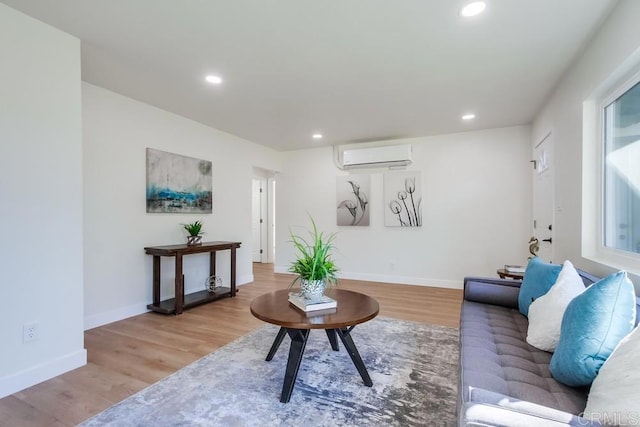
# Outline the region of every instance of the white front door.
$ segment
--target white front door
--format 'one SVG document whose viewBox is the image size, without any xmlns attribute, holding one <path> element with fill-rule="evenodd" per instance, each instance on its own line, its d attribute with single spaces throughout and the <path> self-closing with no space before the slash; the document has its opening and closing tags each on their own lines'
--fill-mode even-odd
<svg viewBox="0 0 640 427">
<path fill-rule="evenodd" d="M 534 147 L 533 157 L 534 161 L 533 196 L 533 232 L 532 236 L 538 239 L 539 248 L 538 255 L 543 261 L 552 262 L 554 259 L 553 243 L 554 205 L 554 152 L 553 135 L 550 133 Z"/>
</svg>

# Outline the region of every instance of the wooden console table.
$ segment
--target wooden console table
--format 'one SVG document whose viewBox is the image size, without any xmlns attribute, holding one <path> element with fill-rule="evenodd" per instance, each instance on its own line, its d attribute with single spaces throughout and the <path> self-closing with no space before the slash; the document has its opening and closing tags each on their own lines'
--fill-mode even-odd
<svg viewBox="0 0 640 427">
<path fill-rule="evenodd" d="M 149 247 L 145 247 L 145 253 L 153 256 L 153 303 L 146 307 L 153 311 L 165 314 L 181 314 L 183 310 L 228 296 L 232 297 L 236 296 L 236 249 L 241 246 L 241 242 L 213 241 L 190 247 L 185 244 Z M 203 253 L 210 253 L 210 259 L 209 267 L 211 276 L 216 275 L 216 251 L 230 250 L 230 287 L 219 288 L 214 294 L 206 290 L 184 295 L 183 270 L 183 255 Z M 175 257 L 175 297 L 162 301 L 160 293 L 161 261 L 161 256 Z"/>
</svg>

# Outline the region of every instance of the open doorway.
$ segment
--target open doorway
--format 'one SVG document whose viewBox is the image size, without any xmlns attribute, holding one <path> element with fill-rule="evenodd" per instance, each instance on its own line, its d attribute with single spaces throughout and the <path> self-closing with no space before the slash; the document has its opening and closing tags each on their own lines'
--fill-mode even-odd
<svg viewBox="0 0 640 427">
<path fill-rule="evenodd" d="M 275 258 L 275 172 L 266 170 L 261 168 L 253 167 L 252 188 L 252 261 L 258 263 L 273 263 Z"/>
</svg>

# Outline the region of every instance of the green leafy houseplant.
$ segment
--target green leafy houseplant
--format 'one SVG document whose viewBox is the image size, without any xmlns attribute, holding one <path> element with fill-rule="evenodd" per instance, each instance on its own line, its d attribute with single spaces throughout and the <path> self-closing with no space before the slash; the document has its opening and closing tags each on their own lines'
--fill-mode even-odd
<svg viewBox="0 0 640 427">
<path fill-rule="evenodd" d="M 201 238 L 202 240 L 201 234 L 203 234 L 202 229 L 202 224 L 199 220 L 192 223 L 186 224 L 182 224 L 184 229 L 190 234 L 187 238 L 187 246 L 193 246 L 201 244 Z"/>
<path fill-rule="evenodd" d="M 195 221 L 195 222 L 187 224 L 182 224 L 184 228 L 189 234 L 191 236 L 199 236 L 202 232 L 202 225 L 201 221 Z"/>
<path fill-rule="evenodd" d="M 324 281 L 327 286 L 336 285 L 338 280 L 337 275 L 338 270 L 331 257 L 331 252 L 336 234 L 333 233 L 326 235 L 318 230 L 313 218 L 311 218 L 312 230 L 309 231 L 310 238 L 306 239 L 298 235 L 293 234 L 290 230 L 291 241 L 297 253 L 296 259 L 289 268 L 290 272 L 297 274 L 297 277 L 291 282 L 290 287 L 294 285 L 296 281 L 300 280 L 305 281 Z"/>
</svg>

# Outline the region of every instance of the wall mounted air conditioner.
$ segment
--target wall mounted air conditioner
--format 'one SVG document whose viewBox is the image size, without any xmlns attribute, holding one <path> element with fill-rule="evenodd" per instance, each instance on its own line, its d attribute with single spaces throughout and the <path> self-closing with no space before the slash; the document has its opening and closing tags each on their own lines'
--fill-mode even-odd
<svg viewBox="0 0 640 427">
<path fill-rule="evenodd" d="M 344 150 L 342 158 L 344 169 L 369 168 L 396 167 L 405 167 L 412 163 L 411 157 L 412 149 L 411 145 L 393 145 L 391 146 L 386 146 L 350 149 Z"/>
</svg>

